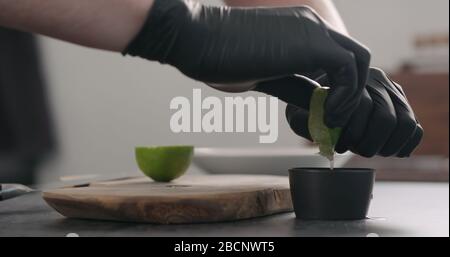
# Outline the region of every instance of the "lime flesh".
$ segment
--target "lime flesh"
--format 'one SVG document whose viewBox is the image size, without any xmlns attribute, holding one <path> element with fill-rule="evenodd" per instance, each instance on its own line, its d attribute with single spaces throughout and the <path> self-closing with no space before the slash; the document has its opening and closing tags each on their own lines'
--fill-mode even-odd
<svg viewBox="0 0 450 257">
<path fill-rule="evenodd" d="M 194 151 L 194 146 L 161 146 L 159 147 L 135 147 L 135 155 L 137 163 L 141 171 L 147 176 L 158 182 L 169 182 L 182 176 L 186 171 L 190 165 Z"/>
</svg>

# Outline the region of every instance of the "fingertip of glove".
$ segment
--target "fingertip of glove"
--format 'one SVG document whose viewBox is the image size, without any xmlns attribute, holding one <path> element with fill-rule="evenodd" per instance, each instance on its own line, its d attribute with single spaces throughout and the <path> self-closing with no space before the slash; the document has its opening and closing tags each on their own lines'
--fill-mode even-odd
<svg viewBox="0 0 450 257">
<path fill-rule="evenodd" d="M 339 154 L 343 154 L 348 151 L 348 149 L 344 147 L 338 147 L 340 146 L 336 147 L 335 151 Z"/>
<path fill-rule="evenodd" d="M 359 155 L 365 158 L 371 158 L 375 156 L 377 154 L 373 152 L 363 151 L 362 152 L 358 152 Z"/>
</svg>

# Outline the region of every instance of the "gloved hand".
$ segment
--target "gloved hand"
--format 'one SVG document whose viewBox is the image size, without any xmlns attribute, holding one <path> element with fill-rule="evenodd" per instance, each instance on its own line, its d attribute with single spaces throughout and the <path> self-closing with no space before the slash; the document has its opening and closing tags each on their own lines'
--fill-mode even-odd
<svg viewBox="0 0 450 257">
<path fill-rule="evenodd" d="M 386 156 L 408 157 L 420 143 L 423 135 L 423 129 L 416 119 L 413 111 L 400 85 L 390 80 L 382 70 L 371 67 L 368 80 L 357 109 L 352 115 L 348 123 L 343 128 L 343 132 L 336 147 L 337 153 L 343 153 L 348 150 L 365 157 L 372 157 L 375 155 Z M 291 104 L 287 106 L 286 113 L 288 122 L 295 133 L 307 139 L 311 140 L 308 127 L 308 120 L 310 99 L 313 91 L 317 85 L 301 77 L 289 77 L 287 78 L 260 83 L 256 90 L 278 97 L 282 100 Z M 326 86 L 328 82 L 324 75 L 317 80 L 321 85 Z"/>
<path fill-rule="evenodd" d="M 355 41 L 329 28 L 326 24 L 314 11 L 307 7 L 263 8 L 238 8 L 205 6 L 191 0 L 155 0 L 147 21 L 140 32 L 123 53 L 173 65 L 186 75 L 192 78 L 206 83 L 220 90 L 235 92 L 241 92 L 253 89 L 257 82 L 299 74 L 310 74 L 318 72 L 326 72 L 330 80 L 331 92 L 326 104 L 327 115 L 326 122 L 331 127 L 341 126 L 345 124 L 358 103 L 367 78 L 370 54 L 366 48 Z"/>
</svg>

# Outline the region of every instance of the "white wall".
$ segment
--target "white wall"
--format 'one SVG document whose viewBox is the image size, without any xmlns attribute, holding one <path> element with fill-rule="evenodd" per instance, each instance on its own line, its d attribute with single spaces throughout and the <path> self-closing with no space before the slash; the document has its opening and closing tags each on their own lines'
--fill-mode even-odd
<svg viewBox="0 0 450 257">
<path fill-rule="evenodd" d="M 124 58 L 118 54 L 99 51 L 80 47 L 43 37 L 41 42 L 46 70 L 48 77 L 51 103 L 55 119 L 59 142 L 59 154 L 43 168 L 42 173 L 45 178 L 55 178 L 62 175 L 104 173 L 118 173 L 136 170 L 133 153 L 134 145 L 145 145 L 193 144 L 199 146 L 259 146 L 257 134 L 211 134 L 173 134 L 169 128 L 170 111 L 169 103 L 172 98 L 179 95 L 190 96 L 194 87 L 202 87 L 205 94 L 223 96 L 228 95 L 210 89 L 200 83 L 188 79 L 172 68 L 130 57 Z M 374 63 L 382 67 L 393 68 L 403 59 L 411 54 L 410 42 L 416 32 L 448 31 L 448 0 L 421 1 L 417 0 L 336 0 L 339 9 L 342 13 L 352 34 L 371 47 L 374 55 Z M 280 138 L 276 145 L 299 145 L 300 140 L 289 130 L 284 117 L 284 105 L 280 104 L 279 110 Z"/>
<path fill-rule="evenodd" d="M 334 0 L 351 34 L 370 48 L 373 55 L 372 64 L 390 70 L 395 69 L 406 59 L 415 53 L 412 43 L 415 36 L 431 33 L 448 33 L 449 27 L 449 0 L 342 0 Z"/>
</svg>

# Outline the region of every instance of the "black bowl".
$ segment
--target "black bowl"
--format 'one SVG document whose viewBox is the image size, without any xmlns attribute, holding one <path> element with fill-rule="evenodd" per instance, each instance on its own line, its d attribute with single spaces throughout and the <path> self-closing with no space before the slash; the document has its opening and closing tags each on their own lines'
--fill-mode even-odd
<svg viewBox="0 0 450 257">
<path fill-rule="evenodd" d="M 338 168 L 332 170 L 324 168 L 294 168 L 289 170 L 289 176 L 292 199 L 296 216 L 297 218 L 307 220 L 358 220 L 365 219 L 367 215 L 372 197 L 372 192 L 375 179 L 375 171 L 371 169 L 360 169 Z"/>
</svg>

